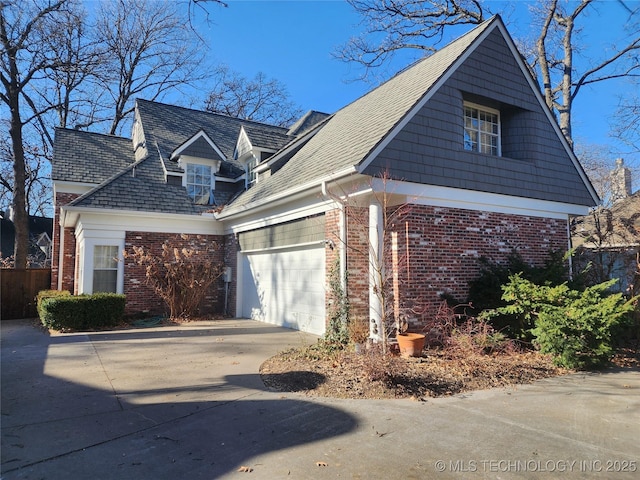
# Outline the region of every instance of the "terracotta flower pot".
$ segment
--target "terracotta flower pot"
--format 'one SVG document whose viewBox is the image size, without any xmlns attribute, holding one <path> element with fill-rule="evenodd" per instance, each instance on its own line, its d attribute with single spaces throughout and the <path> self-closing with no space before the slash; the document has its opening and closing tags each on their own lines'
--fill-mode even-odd
<svg viewBox="0 0 640 480">
<path fill-rule="evenodd" d="M 425 335 L 417 333 L 401 333 L 396 336 L 401 356 L 406 357 L 420 357 L 425 344 Z"/>
</svg>

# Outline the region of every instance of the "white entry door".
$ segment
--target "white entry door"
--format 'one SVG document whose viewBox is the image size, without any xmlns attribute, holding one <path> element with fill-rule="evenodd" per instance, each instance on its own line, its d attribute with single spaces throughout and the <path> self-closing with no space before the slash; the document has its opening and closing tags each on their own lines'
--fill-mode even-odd
<svg viewBox="0 0 640 480">
<path fill-rule="evenodd" d="M 243 269 L 240 295 L 242 316 L 261 321 L 320 335 L 325 333 L 325 257 L 324 244 L 305 247 L 293 247 L 288 249 L 242 254 Z"/>
</svg>

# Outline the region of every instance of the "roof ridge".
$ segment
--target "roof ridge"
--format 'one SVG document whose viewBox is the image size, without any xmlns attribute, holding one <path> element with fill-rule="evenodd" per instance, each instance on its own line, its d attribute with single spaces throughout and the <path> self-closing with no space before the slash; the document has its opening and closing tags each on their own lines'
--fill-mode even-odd
<svg viewBox="0 0 640 480">
<path fill-rule="evenodd" d="M 61 131 L 73 133 L 93 135 L 94 136 L 99 136 L 112 139 L 119 139 L 123 140 L 132 141 L 132 139 L 128 137 L 106 133 L 75 129 L 73 128 L 56 126 L 53 131 Z"/>
<path fill-rule="evenodd" d="M 174 105 L 162 102 L 154 101 L 141 98 L 136 98 L 136 102 L 141 102 L 169 107 L 175 109 L 179 109 L 211 116 L 215 116 L 224 118 L 239 122 L 246 122 L 261 126 L 269 127 L 270 128 L 288 130 L 288 128 L 248 119 L 245 119 L 226 114 L 214 112 L 210 112 L 205 110 L 186 107 L 178 105 Z"/>
</svg>

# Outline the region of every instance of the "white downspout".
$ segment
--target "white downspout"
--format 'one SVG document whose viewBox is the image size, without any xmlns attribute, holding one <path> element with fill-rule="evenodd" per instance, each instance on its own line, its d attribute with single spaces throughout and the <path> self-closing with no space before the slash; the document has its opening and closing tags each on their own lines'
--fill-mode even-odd
<svg viewBox="0 0 640 480">
<path fill-rule="evenodd" d="M 347 258 L 347 223 L 345 205 L 340 203 L 339 233 L 340 237 L 339 256 L 340 254 L 340 280 L 342 289 L 345 294 L 347 294 L 347 285 L 346 280 L 347 264 L 346 266 Z"/>
<path fill-rule="evenodd" d="M 340 277 L 341 287 L 346 294 L 347 285 L 346 282 L 346 259 L 347 237 L 347 227 L 345 206 L 343 202 L 335 201 L 338 204 L 340 212 L 339 221 L 339 241 Z M 329 193 L 328 193 L 326 181 L 321 181 L 321 191 L 323 198 L 333 200 Z"/>
</svg>

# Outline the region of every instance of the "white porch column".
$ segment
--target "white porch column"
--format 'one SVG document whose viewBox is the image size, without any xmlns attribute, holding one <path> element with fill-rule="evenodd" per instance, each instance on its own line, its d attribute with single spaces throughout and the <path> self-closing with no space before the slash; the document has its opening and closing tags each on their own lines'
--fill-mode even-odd
<svg viewBox="0 0 640 480">
<path fill-rule="evenodd" d="M 370 337 L 376 341 L 382 341 L 383 329 L 381 324 L 382 314 L 382 303 L 380 299 L 381 286 L 382 262 L 383 230 L 382 226 L 383 220 L 382 207 L 374 198 L 369 205 L 369 307 L 370 329 Z"/>
</svg>

